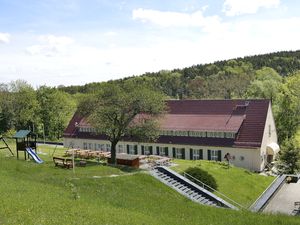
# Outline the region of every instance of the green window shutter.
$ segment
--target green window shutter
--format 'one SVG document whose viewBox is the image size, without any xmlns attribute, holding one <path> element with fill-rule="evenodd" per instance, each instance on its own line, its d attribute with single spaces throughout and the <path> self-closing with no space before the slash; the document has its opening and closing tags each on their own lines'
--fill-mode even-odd
<svg viewBox="0 0 300 225">
<path fill-rule="evenodd" d="M 174 147 L 173 148 L 173 158 L 176 158 L 176 151 Z"/>
<path fill-rule="evenodd" d="M 204 150 L 200 149 L 200 159 L 203 159 L 203 151 Z"/>
<path fill-rule="evenodd" d="M 185 159 L 185 149 L 183 148 L 181 149 L 182 153 L 182 159 Z"/>
<path fill-rule="evenodd" d="M 165 156 L 168 156 L 169 155 L 168 148 L 169 147 L 165 147 Z"/>
<path fill-rule="evenodd" d="M 138 153 L 138 146 L 136 145 L 134 145 L 134 152 L 136 156 Z"/>
<path fill-rule="evenodd" d="M 127 145 L 127 154 L 129 154 L 129 145 Z"/>
<path fill-rule="evenodd" d="M 193 149 L 190 149 L 190 160 L 193 160 Z"/>
<path fill-rule="evenodd" d="M 211 160 L 211 150 L 208 150 L 207 152 L 208 156 L 208 160 Z"/>
<path fill-rule="evenodd" d="M 157 145 L 156 150 L 157 155 L 159 155 L 159 147 Z"/>
<path fill-rule="evenodd" d="M 153 155 L 153 146 L 150 146 L 150 155 Z"/>
<path fill-rule="evenodd" d="M 221 150 L 218 150 L 218 161 L 222 161 Z"/>
<path fill-rule="evenodd" d="M 144 155 L 144 146 L 142 144 L 141 149 L 141 154 Z"/>
</svg>

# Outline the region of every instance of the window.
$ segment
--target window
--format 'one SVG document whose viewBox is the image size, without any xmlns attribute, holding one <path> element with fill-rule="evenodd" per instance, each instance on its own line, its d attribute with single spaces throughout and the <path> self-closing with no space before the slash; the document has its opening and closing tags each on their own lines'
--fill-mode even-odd
<svg viewBox="0 0 300 225">
<path fill-rule="evenodd" d="M 174 148 L 175 152 L 174 150 L 175 156 L 174 154 L 175 158 L 182 159 L 184 158 L 183 153 L 184 155 L 184 148 Z"/>
<path fill-rule="evenodd" d="M 106 151 L 111 151 L 111 145 L 110 144 L 106 144 Z"/>
<path fill-rule="evenodd" d="M 135 154 L 135 150 L 134 145 L 128 145 L 128 153 L 131 154 Z"/>
<path fill-rule="evenodd" d="M 271 136 L 271 125 L 268 126 L 268 132 L 270 138 Z"/>
<path fill-rule="evenodd" d="M 168 155 L 167 148 L 168 147 L 159 147 L 159 155 L 162 156 L 167 156 Z"/>
<path fill-rule="evenodd" d="M 214 132 L 214 135 L 213 136 L 217 138 L 224 138 L 224 133 L 222 132 Z"/>
<path fill-rule="evenodd" d="M 144 155 L 150 155 L 151 153 L 151 146 L 144 146 Z"/>
<path fill-rule="evenodd" d="M 208 160 L 221 161 L 222 161 L 222 154 L 221 150 L 209 150 L 208 148 L 207 152 L 208 156 Z"/>
<path fill-rule="evenodd" d="M 225 135 L 226 138 L 235 138 L 235 133 L 230 132 L 226 132 Z"/>
<path fill-rule="evenodd" d="M 202 149 L 192 149 L 192 158 L 193 160 L 197 160 L 202 159 Z"/>
<path fill-rule="evenodd" d="M 125 150 L 124 145 L 118 145 L 118 153 L 125 153 Z"/>
<path fill-rule="evenodd" d="M 85 141 L 83 144 L 83 149 L 86 150 L 87 148 L 87 143 Z"/>
<path fill-rule="evenodd" d="M 207 137 L 213 137 L 213 132 L 207 132 Z"/>
<path fill-rule="evenodd" d="M 211 153 L 211 160 L 213 160 L 217 161 L 218 159 L 218 151 L 216 150 L 212 150 Z"/>
<path fill-rule="evenodd" d="M 91 151 L 92 147 L 92 143 L 89 143 L 89 148 Z"/>
<path fill-rule="evenodd" d="M 107 150 L 105 148 L 105 145 L 103 144 L 98 144 L 99 150 L 103 151 Z"/>
</svg>

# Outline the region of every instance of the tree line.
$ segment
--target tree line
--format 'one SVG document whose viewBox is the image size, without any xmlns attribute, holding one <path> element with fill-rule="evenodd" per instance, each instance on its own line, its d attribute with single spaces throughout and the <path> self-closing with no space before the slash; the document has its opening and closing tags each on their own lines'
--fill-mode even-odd
<svg viewBox="0 0 300 225">
<path fill-rule="evenodd" d="M 32 129 L 42 137 L 44 133 L 47 138 L 54 139 L 61 137 L 64 130 L 81 99 L 88 95 L 105 89 L 107 84 L 120 86 L 129 81 L 136 86 L 146 86 L 163 93 L 165 98 L 180 99 L 231 99 L 244 98 L 249 99 L 264 98 L 271 99 L 280 143 L 286 139 L 290 139 L 294 137 L 299 127 L 299 121 L 300 95 L 298 87 L 300 86 L 300 51 L 293 52 L 281 52 L 227 60 L 201 65 L 196 65 L 183 69 L 165 70 L 154 73 L 150 73 L 107 82 L 95 82 L 80 86 L 62 86 L 54 87 L 41 86 L 35 90 L 26 81 L 15 81 L 8 84 L 0 84 L 0 133 L 21 129 Z"/>
<path fill-rule="evenodd" d="M 76 109 L 76 97 L 65 92 L 52 87 L 42 86 L 35 90 L 32 86 L 25 81 L 18 80 L 7 84 L 0 84 L 0 134 L 5 134 L 8 136 L 12 136 L 16 130 L 27 129 L 34 131 L 40 138 L 46 138 L 50 140 L 56 140 L 62 137 L 63 132 L 69 121 Z"/>
</svg>

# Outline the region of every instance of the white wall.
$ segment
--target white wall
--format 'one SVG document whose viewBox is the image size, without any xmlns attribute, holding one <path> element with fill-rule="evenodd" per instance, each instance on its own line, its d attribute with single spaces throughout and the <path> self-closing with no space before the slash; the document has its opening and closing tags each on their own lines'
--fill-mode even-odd
<svg viewBox="0 0 300 225">
<path fill-rule="evenodd" d="M 261 154 L 261 159 L 260 170 L 263 170 L 267 162 L 267 157 L 266 159 L 267 152 L 266 154 L 267 149 L 267 145 L 273 142 L 276 143 L 277 143 L 277 135 L 275 123 L 273 114 L 271 104 L 269 104 L 266 121 L 261 147 L 261 151 L 260 156 Z M 269 134 L 269 125 L 271 129 L 270 132 Z M 274 157 L 275 159 L 275 154 Z"/>
<path fill-rule="evenodd" d="M 124 149 L 126 153 L 126 144 L 134 145 L 138 145 L 138 154 L 141 154 L 141 146 L 146 145 L 153 146 L 153 154 L 156 154 L 156 146 L 164 147 L 168 147 L 169 157 L 173 157 L 173 150 L 172 152 L 173 147 L 185 148 L 185 159 L 190 159 L 190 148 L 199 149 L 203 149 L 203 159 L 208 160 L 207 151 L 208 149 L 213 150 L 221 150 L 222 154 L 221 156 L 222 162 L 224 159 L 224 155 L 229 152 L 231 156 L 235 158 L 230 161 L 236 166 L 241 167 L 255 171 L 261 171 L 261 157 L 260 148 L 244 149 L 246 148 L 238 148 L 222 147 L 204 146 L 182 145 L 164 144 L 148 143 L 126 142 L 119 142 L 118 145 L 123 144 L 124 145 Z M 102 140 L 82 139 L 68 138 L 64 138 L 64 146 L 69 147 L 72 141 L 74 148 L 79 148 L 83 149 L 83 144 L 84 142 L 88 143 L 92 143 L 92 147 L 95 144 L 109 144 L 109 141 Z M 245 158 L 242 161 L 241 157 Z"/>
</svg>

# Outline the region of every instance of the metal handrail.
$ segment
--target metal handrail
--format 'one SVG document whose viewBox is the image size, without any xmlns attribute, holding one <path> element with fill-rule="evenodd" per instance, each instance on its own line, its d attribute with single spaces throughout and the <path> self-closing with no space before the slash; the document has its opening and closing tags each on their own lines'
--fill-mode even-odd
<svg viewBox="0 0 300 225">
<path fill-rule="evenodd" d="M 256 200 L 249 208 L 249 209 L 253 208 L 253 206 L 259 201 L 257 200 L 261 200 L 260 199 L 269 189 L 279 178 L 280 176 L 279 174 L 272 182 L 262 193 Z M 282 176 L 284 176 L 283 174 Z"/>
<path fill-rule="evenodd" d="M 231 202 L 232 203 L 233 203 L 237 206 L 238 206 L 243 209 L 247 209 L 248 208 L 238 203 L 230 198 L 224 194 L 220 192 L 206 184 L 189 174 L 185 172 L 183 172 L 183 175 L 186 176 L 186 175 L 191 178 L 200 183 L 201 183 L 203 188 L 207 187 L 208 188 L 211 190 L 213 190 L 213 192 L 215 192 L 223 197 L 227 200 Z"/>
</svg>

